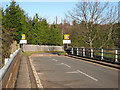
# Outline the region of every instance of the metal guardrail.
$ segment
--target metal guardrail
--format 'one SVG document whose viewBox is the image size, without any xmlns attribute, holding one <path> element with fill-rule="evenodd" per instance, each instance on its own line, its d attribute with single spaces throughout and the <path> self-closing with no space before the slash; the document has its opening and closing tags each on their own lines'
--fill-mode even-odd
<svg viewBox="0 0 120 90">
<path fill-rule="evenodd" d="M 20 53 L 21 49 L 20 48 L 16 50 L 10 58 L 8 62 L 0 69 L 0 86 L 3 88 L 13 88 L 15 83 L 15 81 L 17 74 L 19 63 L 21 54 Z"/>
<path fill-rule="evenodd" d="M 120 64 L 120 49 L 102 49 L 88 48 L 69 48 L 65 50 L 67 51 L 66 52 L 69 54 L 83 57 L 95 59 L 99 60 L 113 63 L 118 64 Z"/>
</svg>

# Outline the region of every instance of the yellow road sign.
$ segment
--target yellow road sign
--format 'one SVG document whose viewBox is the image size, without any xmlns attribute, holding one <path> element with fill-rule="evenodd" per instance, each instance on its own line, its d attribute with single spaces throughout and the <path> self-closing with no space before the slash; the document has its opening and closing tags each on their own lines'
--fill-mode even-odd
<svg viewBox="0 0 120 90">
<path fill-rule="evenodd" d="M 25 34 L 21 34 L 22 37 L 21 40 L 25 40 Z"/>
<path fill-rule="evenodd" d="M 64 37 L 65 40 L 69 40 L 69 34 L 65 34 Z"/>
</svg>

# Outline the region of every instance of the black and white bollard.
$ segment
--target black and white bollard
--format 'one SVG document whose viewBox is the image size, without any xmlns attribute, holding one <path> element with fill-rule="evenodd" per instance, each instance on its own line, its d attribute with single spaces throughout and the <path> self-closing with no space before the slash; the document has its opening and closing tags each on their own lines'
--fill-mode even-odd
<svg viewBox="0 0 120 90">
<path fill-rule="evenodd" d="M 115 50 L 115 62 L 118 62 L 118 58 L 117 53 L 118 55 L 118 50 Z"/>
<path fill-rule="evenodd" d="M 85 48 L 83 48 L 83 58 L 85 55 Z"/>
<path fill-rule="evenodd" d="M 103 49 L 101 49 L 101 60 L 103 60 Z"/>
<path fill-rule="evenodd" d="M 93 58 L 93 49 L 91 49 L 91 58 Z"/>
<path fill-rule="evenodd" d="M 71 53 L 73 54 L 73 49 L 72 47 Z"/>
<path fill-rule="evenodd" d="M 77 47 L 77 55 L 79 55 L 79 49 Z"/>
</svg>

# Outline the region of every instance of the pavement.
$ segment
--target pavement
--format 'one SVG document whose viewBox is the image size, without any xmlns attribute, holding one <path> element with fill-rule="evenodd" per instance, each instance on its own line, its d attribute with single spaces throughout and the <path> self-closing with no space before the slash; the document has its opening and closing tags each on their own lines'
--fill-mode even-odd
<svg viewBox="0 0 120 90">
<path fill-rule="evenodd" d="M 29 62 L 28 61 L 28 57 L 26 56 L 22 56 L 20 62 L 20 64 L 17 78 L 15 86 L 15 88 L 36 88 L 34 80 L 30 66 Z"/>
<path fill-rule="evenodd" d="M 34 67 L 44 88 L 114 88 L 118 88 L 118 70 L 116 70 L 109 68 L 103 67 L 96 64 L 88 63 L 81 60 L 77 60 L 73 58 L 70 58 L 62 56 L 51 56 L 47 55 L 43 56 L 39 55 L 33 55 L 32 57 L 31 55 L 31 60 Z M 109 90 L 111 89 L 107 89 Z M 113 89 L 115 90 L 117 89 Z"/>
</svg>

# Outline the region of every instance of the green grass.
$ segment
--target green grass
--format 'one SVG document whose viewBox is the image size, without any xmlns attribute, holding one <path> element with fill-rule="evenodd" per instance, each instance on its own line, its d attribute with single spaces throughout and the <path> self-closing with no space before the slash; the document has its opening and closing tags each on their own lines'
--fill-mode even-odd
<svg viewBox="0 0 120 90">
<path fill-rule="evenodd" d="M 68 54 L 65 52 L 59 52 L 58 55 L 60 56 L 64 56 Z"/>
<path fill-rule="evenodd" d="M 103 57 L 106 57 L 115 58 L 114 52 L 113 54 L 105 54 L 104 52 Z M 101 53 L 95 53 L 95 55 L 101 56 Z M 120 58 L 120 55 L 118 55 L 118 58 Z M 108 52 L 106 53 L 110 53 L 112 52 Z"/>
</svg>

